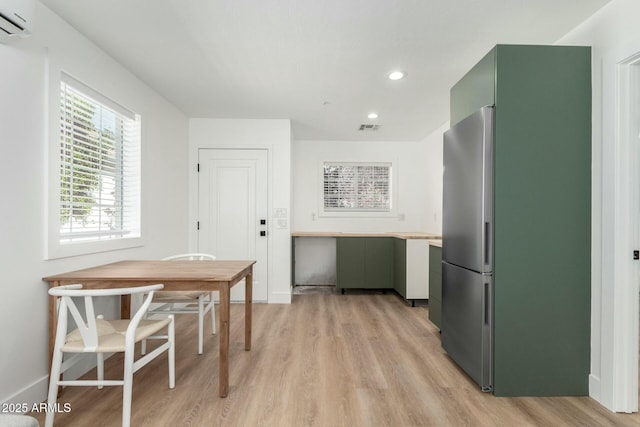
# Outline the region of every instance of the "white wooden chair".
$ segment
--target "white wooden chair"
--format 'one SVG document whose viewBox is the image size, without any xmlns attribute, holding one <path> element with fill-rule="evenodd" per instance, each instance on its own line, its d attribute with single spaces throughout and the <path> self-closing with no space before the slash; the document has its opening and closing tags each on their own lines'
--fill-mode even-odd
<svg viewBox="0 0 640 427">
<path fill-rule="evenodd" d="M 50 377 L 48 397 L 48 407 L 55 405 L 59 386 L 97 386 L 100 390 L 104 386 L 123 386 L 122 427 L 130 426 L 133 377 L 134 373 L 165 351 L 168 351 L 169 377 L 169 388 L 175 388 L 175 333 L 173 316 L 158 320 L 143 320 L 144 315 L 149 306 L 156 291 L 163 288 L 163 284 L 126 288 L 86 290 L 79 284 L 51 288 L 48 294 L 60 298 L 58 312 L 58 321 Z M 93 297 L 106 296 L 147 294 L 141 306 L 131 319 L 115 320 L 104 320 L 103 315 L 95 316 Z M 97 353 L 97 380 L 61 380 L 61 374 L 82 358 L 82 353 Z M 122 380 L 104 380 L 104 353 L 124 352 L 124 371 Z M 135 343 L 147 338 L 162 339 L 167 341 L 146 355 L 134 361 Z M 53 427 L 54 412 L 46 412 L 45 427 Z M 67 335 L 67 325 L 69 312 L 77 328 Z M 75 302 L 73 298 L 82 298 L 84 302 L 84 314 Z M 168 334 L 160 336 L 154 335 L 166 328 Z M 75 353 L 74 355 L 63 360 L 63 353 Z"/>
<path fill-rule="evenodd" d="M 161 291 L 154 294 L 153 304 L 159 304 L 155 306 L 152 305 L 147 314 L 148 317 L 155 314 L 194 314 L 198 315 L 198 354 L 203 354 L 204 328 L 204 319 L 209 310 L 211 313 L 211 322 L 212 334 L 216 334 L 216 324 L 214 298 L 214 292 L 204 292 Z M 215 256 L 204 253 L 186 253 L 163 258 L 163 260 L 216 260 Z M 142 354 L 145 354 L 146 348 L 146 341 L 142 341 Z"/>
</svg>

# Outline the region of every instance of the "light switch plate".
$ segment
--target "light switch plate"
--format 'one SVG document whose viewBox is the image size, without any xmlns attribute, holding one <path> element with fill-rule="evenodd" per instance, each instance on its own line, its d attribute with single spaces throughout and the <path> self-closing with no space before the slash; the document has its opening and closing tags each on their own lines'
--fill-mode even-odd
<svg viewBox="0 0 640 427">
<path fill-rule="evenodd" d="M 288 210 L 285 208 L 276 208 L 274 213 L 274 217 L 277 218 L 287 218 L 288 214 Z"/>
</svg>

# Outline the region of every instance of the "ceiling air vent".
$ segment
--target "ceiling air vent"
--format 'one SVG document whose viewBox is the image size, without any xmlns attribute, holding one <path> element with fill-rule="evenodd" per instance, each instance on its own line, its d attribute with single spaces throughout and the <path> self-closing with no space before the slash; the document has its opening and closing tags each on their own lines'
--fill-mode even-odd
<svg viewBox="0 0 640 427">
<path fill-rule="evenodd" d="M 361 124 L 359 128 L 359 131 L 376 131 L 379 129 L 380 125 L 378 124 Z"/>
</svg>

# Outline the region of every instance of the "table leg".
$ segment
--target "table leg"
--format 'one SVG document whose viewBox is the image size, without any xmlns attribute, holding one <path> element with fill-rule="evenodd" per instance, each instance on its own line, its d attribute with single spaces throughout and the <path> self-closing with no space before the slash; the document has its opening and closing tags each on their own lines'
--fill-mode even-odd
<svg viewBox="0 0 640 427">
<path fill-rule="evenodd" d="M 230 288 L 228 284 L 226 284 L 220 287 L 220 328 L 219 332 L 220 336 L 219 357 L 219 393 L 220 397 L 225 397 L 228 395 L 229 381 L 229 368 L 228 364 L 229 346 L 229 336 L 230 304 Z"/>
<path fill-rule="evenodd" d="M 251 350 L 252 332 L 252 270 L 245 278 L 245 350 L 247 351 Z"/>
<path fill-rule="evenodd" d="M 52 359 L 55 346 L 55 342 L 57 327 L 57 297 L 49 295 L 49 326 L 48 365 L 50 369 L 51 367 Z M 58 286 L 60 285 L 58 281 L 51 283 L 51 287 Z"/>
<path fill-rule="evenodd" d="M 131 317 L 131 295 L 121 295 L 121 305 L 120 309 L 121 313 L 121 319 L 130 319 Z"/>
<path fill-rule="evenodd" d="M 55 342 L 57 333 L 58 313 L 58 298 L 50 295 L 49 298 L 49 346 L 48 351 L 49 373 L 51 373 L 53 354 L 55 347 Z M 62 285 L 57 281 L 50 283 L 50 287 L 56 287 Z M 59 386 L 57 392 L 59 398 L 63 391 L 63 386 Z M 62 377 L 62 373 L 60 373 L 60 377 Z"/>
</svg>

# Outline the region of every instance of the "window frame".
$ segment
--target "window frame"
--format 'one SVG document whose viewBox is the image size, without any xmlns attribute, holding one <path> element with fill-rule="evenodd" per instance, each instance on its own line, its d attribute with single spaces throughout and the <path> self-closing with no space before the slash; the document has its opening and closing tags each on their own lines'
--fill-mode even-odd
<svg viewBox="0 0 640 427">
<path fill-rule="evenodd" d="M 141 116 L 121 105 L 92 87 L 61 71 L 55 80 L 51 82 L 50 98 L 51 118 L 49 151 L 48 192 L 47 233 L 48 241 L 45 259 L 53 259 L 143 246 L 142 207 L 142 123 Z M 133 227 L 135 234 L 128 236 L 118 233 L 111 233 L 111 238 L 99 238 L 88 240 L 79 240 L 68 242 L 62 242 L 61 199 L 61 167 L 63 163 L 61 158 L 62 132 L 62 84 L 66 84 L 104 108 L 113 111 L 117 114 L 136 121 L 137 145 L 135 152 L 137 167 L 133 174 L 135 185 L 138 190 L 133 202 L 133 209 L 137 227 Z"/>
<path fill-rule="evenodd" d="M 397 217 L 398 164 L 397 160 L 390 161 L 386 160 L 373 161 L 365 160 L 334 161 L 322 160 L 319 164 L 319 193 L 318 195 L 319 217 L 336 217 L 381 218 Z M 324 171 L 325 165 L 360 166 L 388 166 L 390 170 L 389 183 L 389 196 L 390 206 L 389 210 L 360 209 L 356 208 L 352 209 L 337 209 L 325 208 L 324 187 Z"/>
</svg>

